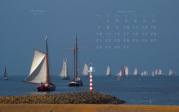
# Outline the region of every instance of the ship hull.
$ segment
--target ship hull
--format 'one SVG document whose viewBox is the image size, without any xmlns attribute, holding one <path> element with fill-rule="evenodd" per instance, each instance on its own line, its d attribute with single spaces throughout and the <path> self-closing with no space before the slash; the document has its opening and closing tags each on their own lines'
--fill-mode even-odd
<svg viewBox="0 0 179 112">
<path fill-rule="evenodd" d="M 42 92 L 45 91 L 55 91 L 56 86 L 54 85 L 44 86 L 46 85 L 41 85 L 37 87 L 37 90 Z"/>
<path fill-rule="evenodd" d="M 79 80 L 81 81 L 70 81 L 68 84 L 68 86 L 83 86 L 83 81 Z"/>
</svg>

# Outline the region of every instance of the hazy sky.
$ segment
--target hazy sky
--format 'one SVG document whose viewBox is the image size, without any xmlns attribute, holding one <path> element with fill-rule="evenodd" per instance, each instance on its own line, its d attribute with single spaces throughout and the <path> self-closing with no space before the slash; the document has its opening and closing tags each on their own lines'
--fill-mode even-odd
<svg viewBox="0 0 179 112">
<path fill-rule="evenodd" d="M 0 51 L 1 52 L 0 59 L 0 75 L 4 74 L 4 68 L 7 63 L 8 69 L 8 75 L 29 75 L 33 57 L 33 48 L 43 51 L 45 51 L 45 35 L 48 35 L 50 62 L 50 67 L 53 75 L 58 75 L 61 68 L 63 59 L 68 58 L 69 68 L 69 72 L 72 73 L 73 51 L 65 49 L 73 47 L 73 41 L 75 34 L 78 34 L 78 39 L 79 47 L 85 47 L 88 49 L 81 49 L 79 53 L 80 66 L 81 72 L 85 62 L 90 63 L 91 61 L 96 69 L 96 75 L 105 75 L 107 65 L 110 65 L 112 70 L 112 75 L 116 75 L 122 65 L 128 66 L 132 73 L 135 66 L 141 71 L 147 69 L 150 74 L 152 70 L 158 68 L 162 68 L 167 75 L 170 68 L 171 68 L 179 73 L 179 45 L 178 47 L 179 39 L 178 33 L 179 25 L 179 14 L 178 16 L 179 8 L 178 9 L 179 1 L 175 0 L 121 0 L 0 0 Z M 156 20 L 155 24 L 157 28 L 155 31 L 157 34 L 155 43 L 148 42 L 144 43 L 141 42 L 133 44 L 132 42 L 126 43 L 129 48 L 123 49 L 96 49 L 97 44 L 95 40 L 99 37 L 96 34 L 99 30 L 97 26 L 104 26 L 108 24 L 112 27 L 116 27 L 116 23 L 108 23 L 107 19 L 116 21 L 116 15 L 119 14 L 119 19 L 128 18 L 128 20 L 135 20 L 131 17 L 135 16 L 140 22 L 136 25 L 141 26 L 143 19 L 150 20 L 152 16 Z M 125 26 L 125 22 L 120 21 L 119 26 Z M 107 31 L 101 28 L 100 32 L 104 33 Z M 127 26 L 132 27 L 132 23 L 128 22 Z M 127 11 L 121 15 L 118 12 Z M 150 26 L 152 23 L 146 23 L 146 26 Z M 115 42 L 111 42 L 110 45 L 114 46 Z M 106 45 L 106 43 L 102 41 L 101 45 Z M 145 31 L 142 30 L 137 30 L 141 33 Z M 109 32 L 115 32 L 112 28 Z M 101 16 L 101 20 L 96 16 Z M 122 33 L 127 32 L 122 29 Z M 114 39 L 110 36 L 106 38 Z M 131 33 L 131 30 L 127 31 Z M 100 37 L 100 38 L 104 39 L 104 37 Z M 139 36 L 138 38 L 143 38 Z"/>
</svg>

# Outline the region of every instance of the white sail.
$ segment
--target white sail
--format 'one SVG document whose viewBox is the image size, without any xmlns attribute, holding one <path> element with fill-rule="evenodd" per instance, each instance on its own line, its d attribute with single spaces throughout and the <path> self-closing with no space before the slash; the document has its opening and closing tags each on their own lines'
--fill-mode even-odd
<svg viewBox="0 0 179 112">
<path fill-rule="evenodd" d="M 169 76 L 175 75 L 174 74 L 174 72 L 171 68 L 169 71 Z"/>
<path fill-rule="evenodd" d="M 155 75 L 158 75 L 158 69 L 155 70 Z"/>
<path fill-rule="evenodd" d="M 148 74 L 149 73 L 145 70 L 143 73 L 143 76 L 147 76 Z"/>
<path fill-rule="evenodd" d="M 162 75 L 163 74 L 161 69 L 158 70 L 158 75 Z"/>
<path fill-rule="evenodd" d="M 24 80 L 25 82 L 36 83 L 46 82 L 47 78 L 47 72 L 46 68 L 47 70 L 46 58 L 46 54 L 37 50 L 34 51 L 34 56 L 30 72 L 29 76 Z"/>
<path fill-rule="evenodd" d="M 141 72 L 141 76 L 144 76 L 144 72 Z"/>
<path fill-rule="evenodd" d="M 128 76 L 129 76 L 130 72 L 129 74 L 129 70 L 127 66 L 125 68 L 125 75 Z"/>
<path fill-rule="evenodd" d="M 122 75 L 121 69 L 119 73 L 118 71 L 118 73 L 119 74 L 115 75 L 121 77 Z"/>
<path fill-rule="evenodd" d="M 63 65 L 61 71 L 62 72 L 58 75 L 61 76 L 63 78 L 69 77 L 68 76 L 68 70 L 67 65 L 67 61 L 63 60 Z"/>
<path fill-rule="evenodd" d="M 84 68 L 82 74 L 84 76 L 88 76 L 88 65 L 86 64 L 85 63 Z"/>
<path fill-rule="evenodd" d="M 107 66 L 107 70 L 106 74 L 107 76 L 111 75 L 111 71 L 109 66 Z"/>
<path fill-rule="evenodd" d="M 134 76 L 139 75 L 137 67 L 136 69 L 135 67 L 133 75 L 136 75 Z"/>
<path fill-rule="evenodd" d="M 155 74 L 153 70 L 152 72 L 152 76 L 155 76 Z"/>
</svg>

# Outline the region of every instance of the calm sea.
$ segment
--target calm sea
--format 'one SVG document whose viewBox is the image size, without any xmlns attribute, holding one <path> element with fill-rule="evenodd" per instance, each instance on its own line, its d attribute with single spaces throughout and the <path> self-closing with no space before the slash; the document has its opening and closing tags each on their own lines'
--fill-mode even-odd
<svg viewBox="0 0 179 112">
<path fill-rule="evenodd" d="M 165 76 L 157 77 L 141 77 L 141 82 L 139 82 L 139 78 L 134 76 L 128 77 L 122 77 L 120 81 L 117 81 L 117 77 L 115 76 L 108 77 L 104 76 L 100 75 L 102 76 L 93 76 L 93 90 L 98 92 L 102 92 L 116 97 L 120 99 L 126 100 L 126 104 L 148 105 L 179 105 L 179 77 L 169 77 Z M 21 82 L 27 77 L 25 76 L 10 76 L 9 75 L 8 80 L 3 80 L 3 78 L 0 79 L 0 96 L 26 95 L 39 94 L 46 94 L 65 93 L 79 91 L 85 90 L 89 91 L 89 77 L 81 77 L 84 83 L 84 86 L 80 87 L 69 87 L 68 84 L 68 80 L 61 80 L 60 76 L 55 76 L 51 77 L 52 81 L 55 83 L 56 87 L 56 91 L 50 92 L 49 93 L 43 92 L 37 92 L 37 85 L 35 84 Z"/>
</svg>

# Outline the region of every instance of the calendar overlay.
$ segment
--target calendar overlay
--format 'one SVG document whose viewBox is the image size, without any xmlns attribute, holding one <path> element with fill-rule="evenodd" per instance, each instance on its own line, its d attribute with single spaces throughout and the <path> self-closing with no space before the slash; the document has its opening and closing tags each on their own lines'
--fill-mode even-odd
<svg viewBox="0 0 179 112">
<path fill-rule="evenodd" d="M 121 49 L 129 49 L 131 46 L 144 44 L 152 44 L 150 45 L 157 43 L 157 36 L 158 27 L 156 23 L 156 16 L 154 15 L 139 14 L 135 11 L 117 11 L 115 14 L 111 15 L 108 14 L 104 15 L 99 14 L 95 17 L 97 17 L 97 21 L 98 23 L 96 27 L 96 49 L 102 50 L 107 50 L 113 49 L 117 50 Z"/>
</svg>

